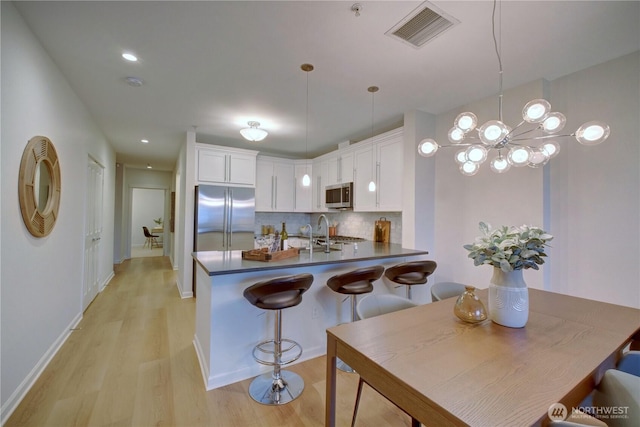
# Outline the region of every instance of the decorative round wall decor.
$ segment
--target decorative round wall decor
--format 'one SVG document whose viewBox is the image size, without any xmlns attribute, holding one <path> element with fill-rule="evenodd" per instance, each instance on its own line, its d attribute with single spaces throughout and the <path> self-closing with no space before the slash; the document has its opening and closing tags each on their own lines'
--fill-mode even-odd
<svg viewBox="0 0 640 427">
<path fill-rule="evenodd" d="M 52 230 L 56 221 L 60 204 L 61 176 L 58 158 L 54 145 L 49 138 L 42 136 L 36 136 L 30 139 L 23 153 L 19 173 L 19 199 L 22 218 L 27 228 L 32 235 L 38 237 L 46 237 Z"/>
</svg>

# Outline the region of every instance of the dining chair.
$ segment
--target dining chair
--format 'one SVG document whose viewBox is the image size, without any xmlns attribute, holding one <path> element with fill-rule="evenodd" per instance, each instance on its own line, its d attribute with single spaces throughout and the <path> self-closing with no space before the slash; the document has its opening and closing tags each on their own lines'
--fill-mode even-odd
<svg viewBox="0 0 640 427">
<path fill-rule="evenodd" d="M 458 296 L 465 292 L 465 285 L 460 283 L 452 282 L 439 282 L 434 284 L 431 288 L 431 292 L 432 302 L 440 301 L 446 299 Z"/>
<path fill-rule="evenodd" d="M 356 311 L 360 320 L 393 312 L 418 306 L 419 305 L 411 300 L 391 294 L 370 294 L 360 300 L 357 304 Z M 351 427 L 355 426 L 358 409 L 363 387 L 364 381 L 360 376 L 352 420 Z M 411 427 L 418 427 L 422 424 L 411 416 Z M 372 388 L 377 391 L 374 387 L 367 383 Z"/>
<path fill-rule="evenodd" d="M 150 248 L 153 248 L 153 244 L 155 244 L 157 248 L 158 247 L 160 246 L 157 241 L 158 235 L 155 235 L 149 232 L 149 229 L 145 226 L 143 226 L 143 231 L 146 238 L 145 245 L 144 244 L 145 248 L 148 244 Z"/>
</svg>

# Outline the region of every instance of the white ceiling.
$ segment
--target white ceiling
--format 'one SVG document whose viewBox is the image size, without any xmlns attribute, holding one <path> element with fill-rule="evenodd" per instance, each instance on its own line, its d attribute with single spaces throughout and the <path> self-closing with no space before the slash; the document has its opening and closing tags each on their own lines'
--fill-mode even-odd
<svg viewBox="0 0 640 427">
<path fill-rule="evenodd" d="M 155 169 L 172 170 L 186 131 L 197 125 L 197 141 L 247 148 L 295 158 L 312 157 L 332 150 L 343 140 L 357 141 L 372 135 L 372 105 L 375 134 L 402 124 L 403 112 L 417 109 L 436 114 L 498 92 L 498 65 L 493 45 L 491 21 L 492 1 L 432 1 L 431 3 L 461 23 L 417 50 L 384 34 L 424 2 L 418 1 L 358 1 L 363 6 L 359 18 L 350 10 L 355 1 L 222 1 L 16 2 L 16 6 L 117 151 L 117 161 L 137 168 L 151 162 Z M 640 49 L 640 1 L 502 1 L 502 56 L 505 89 L 540 78 L 553 79 Z M 238 133 L 248 120 L 258 120 L 270 135 L 260 143 L 248 143 Z M 309 105 L 308 150 L 305 141 L 306 74 L 299 69 L 302 63 L 312 63 L 316 69 L 309 74 Z M 119 56 L 127 49 L 140 57 L 140 63 L 128 63 Z M 130 75 L 143 79 L 143 87 L 130 87 L 124 80 Z M 367 88 L 372 85 L 381 87 L 373 102 Z M 139 143 L 143 137 L 151 141 L 146 145 Z"/>
</svg>

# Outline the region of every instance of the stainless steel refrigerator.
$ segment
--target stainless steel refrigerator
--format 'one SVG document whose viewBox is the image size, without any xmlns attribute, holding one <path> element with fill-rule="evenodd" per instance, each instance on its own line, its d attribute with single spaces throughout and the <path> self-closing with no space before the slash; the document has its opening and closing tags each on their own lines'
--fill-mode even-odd
<svg viewBox="0 0 640 427">
<path fill-rule="evenodd" d="M 255 189 L 247 188 L 201 185 L 195 187 L 194 251 L 250 250 L 254 248 L 255 200 Z M 198 266 L 194 259 L 193 263 L 192 286 L 193 297 L 196 297 L 196 273 Z"/>
<path fill-rule="evenodd" d="M 194 251 L 250 250 L 254 248 L 255 206 L 255 189 L 247 188 L 201 185 L 196 187 L 196 194 L 194 242 Z"/>
</svg>

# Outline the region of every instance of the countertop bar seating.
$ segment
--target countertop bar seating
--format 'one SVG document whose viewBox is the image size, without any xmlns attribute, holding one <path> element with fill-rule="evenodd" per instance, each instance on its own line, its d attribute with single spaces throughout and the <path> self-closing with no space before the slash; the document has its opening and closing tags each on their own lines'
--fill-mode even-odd
<svg viewBox="0 0 640 427">
<path fill-rule="evenodd" d="M 331 291 L 325 284 L 330 277 L 357 269 L 381 265 L 386 268 L 399 263 L 423 259 L 428 255 L 428 251 L 407 249 L 397 244 L 364 241 L 352 246 L 351 251 L 309 252 L 301 251 L 298 256 L 270 262 L 253 261 L 242 259 L 242 250 L 195 252 L 193 256 L 199 266 L 196 270 L 196 319 L 194 343 L 199 360 L 206 389 L 209 390 L 269 372 L 269 367 L 256 363 L 252 356 L 253 346 L 273 334 L 268 326 L 276 322 L 274 310 L 262 310 L 248 303 L 243 296 L 244 289 L 256 283 L 284 276 L 306 273 L 314 275 L 314 282 L 298 305 L 288 308 L 282 320 L 287 336 L 299 343 L 304 351 L 296 363 L 326 354 L 326 329 L 351 320 L 349 310 L 341 308 L 344 296 Z M 396 292 L 392 283 L 379 280 L 371 294 Z"/>
</svg>

